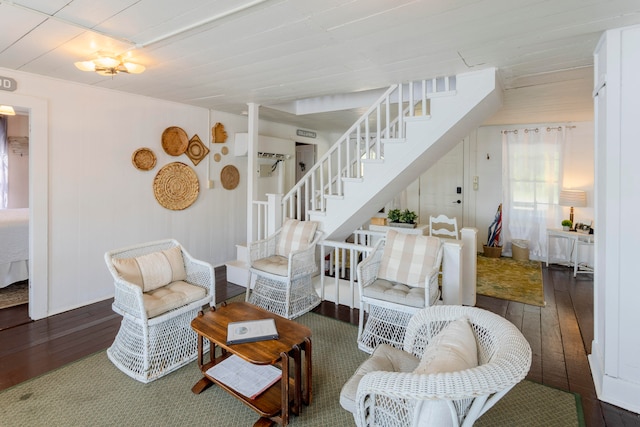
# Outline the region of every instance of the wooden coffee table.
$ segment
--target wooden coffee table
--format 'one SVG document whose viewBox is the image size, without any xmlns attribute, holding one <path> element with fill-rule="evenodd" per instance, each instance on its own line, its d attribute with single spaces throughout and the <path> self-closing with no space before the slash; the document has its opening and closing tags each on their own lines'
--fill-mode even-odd
<svg viewBox="0 0 640 427">
<path fill-rule="evenodd" d="M 214 383 L 221 387 L 260 414 L 261 418 L 256 422 L 255 426 L 271 425 L 274 421 L 284 426 L 288 424 L 290 411 L 298 416 L 301 410 L 301 402 L 309 406 L 312 396 L 312 363 L 311 330 L 305 326 L 272 313 L 246 302 L 233 302 L 207 312 L 202 312 L 191 322 L 191 326 L 198 335 L 198 365 L 204 377 L 191 388 L 194 393 L 199 394 Z M 251 363 L 262 365 L 279 365 L 283 372 L 282 379 L 254 399 L 248 398 L 206 374 L 206 370 L 233 354 Z M 226 345 L 227 327 L 229 322 L 274 318 L 280 339 L 230 345 Z M 203 339 L 208 339 L 210 343 L 210 360 L 206 364 L 203 358 Z M 293 377 L 283 374 L 289 372 L 290 359 L 293 361 Z M 215 357 L 215 346 L 221 347 L 221 354 Z M 302 355 L 304 351 L 304 379 L 302 375 Z"/>
</svg>

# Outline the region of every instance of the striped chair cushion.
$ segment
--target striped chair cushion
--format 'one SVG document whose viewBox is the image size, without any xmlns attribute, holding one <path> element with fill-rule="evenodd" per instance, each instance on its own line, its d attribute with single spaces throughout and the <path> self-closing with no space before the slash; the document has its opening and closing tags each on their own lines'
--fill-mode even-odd
<svg viewBox="0 0 640 427">
<path fill-rule="evenodd" d="M 291 219 L 287 219 L 283 224 L 276 247 L 276 255 L 288 257 L 290 252 L 299 250 L 306 249 L 313 240 L 318 224 L 314 221 L 302 221 Z"/>
<path fill-rule="evenodd" d="M 382 257 L 381 264 L 378 273 L 378 278 L 413 286 L 423 286 L 427 273 L 433 269 L 440 246 L 440 239 L 432 236 L 410 235 L 396 232 L 395 230 L 389 230 L 387 233 L 384 251 Z"/>
</svg>

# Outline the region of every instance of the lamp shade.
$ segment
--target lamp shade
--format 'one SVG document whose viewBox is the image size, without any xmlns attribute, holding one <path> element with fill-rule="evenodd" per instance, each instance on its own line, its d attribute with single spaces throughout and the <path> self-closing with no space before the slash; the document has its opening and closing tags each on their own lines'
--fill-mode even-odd
<svg viewBox="0 0 640 427">
<path fill-rule="evenodd" d="M 564 189 L 560 191 L 559 200 L 559 205 L 563 206 L 578 207 L 586 207 L 586 192 L 582 190 L 568 190 Z"/>
<path fill-rule="evenodd" d="M 12 106 L 2 105 L 0 105 L 0 114 L 3 115 L 15 115 L 15 111 Z"/>
</svg>

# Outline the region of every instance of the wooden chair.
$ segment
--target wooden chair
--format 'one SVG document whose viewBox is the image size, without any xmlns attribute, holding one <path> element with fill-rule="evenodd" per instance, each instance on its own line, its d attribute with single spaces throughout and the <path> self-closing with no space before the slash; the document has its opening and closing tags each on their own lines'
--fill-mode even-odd
<svg viewBox="0 0 640 427">
<path fill-rule="evenodd" d="M 167 374 L 196 359 L 197 353 L 197 336 L 190 326 L 191 320 L 196 317 L 199 311 L 215 303 L 215 283 L 213 267 L 208 263 L 194 259 L 176 240 L 168 239 L 128 247 L 105 253 L 104 258 L 115 284 L 115 295 L 112 307 L 115 312 L 123 316 L 121 326 L 113 343 L 107 351 L 108 358 L 123 372 L 136 380 L 147 383 Z"/>
<path fill-rule="evenodd" d="M 353 414 L 357 426 L 460 426 L 469 427 L 527 375 L 530 368 L 532 355 L 530 346 L 520 331 L 508 320 L 491 312 L 474 307 L 439 305 L 425 308 L 417 312 L 409 321 L 402 350 L 382 344 L 358 369 L 352 377 L 343 387 L 340 397 L 341 405 Z"/>
<path fill-rule="evenodd" d="M 446 238 L 453 238 L 459 240 L 460 238 L 458 230 L 457 219 L 455 218 L 450 218 L 442 214 L 435 217 L 430 215 L 429 228 L 429 235 L 434 236 Z"/>
<path fill-rule="evenodd" d="M 402 348 L 406 327 L 412 315 L 423 308 L 437 303 L 440 296 L 438 277 L 443 255 L 443 245 L 438 237 L 403 234 L 389 229 L 385 238 L 378 241 L 370 255 L 357 266 L 357 272 L 360 301 L 358 339 L 358 347 L 369 354 L 382 342 L 397 348 Z"/>
<path fill-rule="evenodd" d="M 312 221 L 302 221 L 287 219 L 280 230 L 265 239 L 250 243 L 249 252 L 251 266 L 250 270 L 255 279 L 253 290 L 248 286 L 246 292 L 246 301 L 286 318 L 292 319 L 302 315 L 320 304 L 321 300 L 313 287 L 312 276 L 318 269 L 315 254 L 315 248 L 323 234 L 317 229 L 317 223 Z"/>
</svg>

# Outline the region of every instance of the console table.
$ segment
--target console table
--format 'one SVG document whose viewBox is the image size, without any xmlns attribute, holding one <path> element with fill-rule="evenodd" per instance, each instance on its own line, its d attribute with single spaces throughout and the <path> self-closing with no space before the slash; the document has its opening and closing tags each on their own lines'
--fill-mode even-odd
<svg viewBox="0 0 640 427">
<path fill-rule="evenodd" d="M 558 238 L 567 239 L 567 250 L 569 250 L 568 264 L 574 268 L 574 278 L 579 273 L 593 273 L 593 269 L 588 267 L 579 266 L 578 261 L 578 250 L 580 245 L 594 245 L 594 234 L 589 234 L 581 233 L 574 231 L 566 231 L 559 229 L 547 229 L 547 245 L 546 266 L 548 267 L 549 263 L 550 245 L 552 238 Z"/>
</svg>

